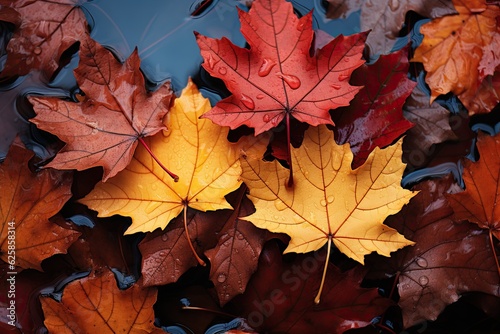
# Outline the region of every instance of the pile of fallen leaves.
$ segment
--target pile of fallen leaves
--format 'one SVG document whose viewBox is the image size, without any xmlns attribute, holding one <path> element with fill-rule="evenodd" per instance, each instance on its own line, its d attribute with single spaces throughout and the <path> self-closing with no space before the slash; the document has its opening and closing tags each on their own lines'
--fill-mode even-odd
<svg viewBox="0 0 500 334">
<path fill-rule="evenodd" d="M 461 299 L 480 314 L 481 328 L 499 329 L 500 281 L 499 250 L 500 228 L 500 139 L 498 121 L 500 46 L 500 7 L 482 0 L 448 2 L 403 0 L 329 1 L 328 18 L 335 19 L 359 12 L 362 33 L 334 37 L 313 28 L 313 12 L 297 17 L 291 3 L 283 0 L 255 0 L 248 11 L 237 9 L 247 47 L 236 46 L 228 38 L 216 39 L 194 32 L 207 74 L 222 81 L 230 94 L 212 106 L 191 79 L 176 97 L 169 81 L 152 91 L 147 90 L 137 48 L 123 63 L 91 37 L 84 14 L 77 1 L 0 1 L 0 19 L 11 32 L 4 35 L 2 80 L 5 84 L 34 72 L 50 80 L 62 69 L 69 50 L 76 48 L 80 60 L 74 74 L 79 90 L 75 96 L 57 97 L 31 94 L 26 97 L 36 115 L 29 120 L 40 130 L 53 134 L 49 159 L 37 157 L 17 139 L 7 138 L 10 148 L 0 168 L 1 277 L 0 303 L 5 311 L 14 299 L 16 312 L 2 311 L 1 330 L 22 333 L 39 332 L 45 326 L 50 333 L 191 333 L 339 333 L 349 330 L 395 333 L 405 329 L 423 331 Z M 392 52 L 415 20 L 420 22 L 421 43 L 417 42 L 419 31 L 411 31 L 411 43 Z M 10 278 L 15 276 L 15 297 L 9 296 Z"/>
</svg>

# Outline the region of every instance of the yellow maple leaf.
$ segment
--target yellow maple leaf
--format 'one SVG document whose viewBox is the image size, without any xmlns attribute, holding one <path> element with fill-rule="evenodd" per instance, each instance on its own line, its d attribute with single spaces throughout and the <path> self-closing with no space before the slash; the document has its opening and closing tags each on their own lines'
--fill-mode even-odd
<svg viewBox="0 0 500 334">
<path fill-rule="evenodd" d="M 194 84 L 190 81 L 181 96 L 175 100 L 174 105 L 165 121 L 168 131 L 161 132 L 152 137 L 144 138 L 151 150 L 167 169 L 174 171 L 180 178 L 176 183 L 153 159 L 148 151 L 142 146 L 138 147 L 130 164 L 121 173 L 105 182 L 98 183 L 93 191 L 80 201 L 90 208 L 99 212 L 99 216 L 103 217 L 117 214 L 132 217 L 132 224 L 124 234 L 152 231 L 158 228 L 164 228 L 174 218 L 189 207 L 202 211 L 232 208 L 223 196 L 239 188 L 242 182 L 239 178 L 242 172 L 239 158 L 241 150 L 248 150 L 257 156 L 263 156 L 270 136 L 244 137 L 237 143 L 230 143 L 227 139 L 228 129 L 214 124 L 209 120 L 198 118 L 204 113 L 211 109 L 209 101 L 202 96 Z"/>
<path fill-rule="evenodd" d="M 333 138 L 333 133 L 323 125 L 309 129 L 306 133 L 302 146 L 292 150 L 293 159 L 296 163 L 294 167 L 294 187 L 291 189 L 286 186 L 288 171 L 277 162 L 265 162 L 253 159 L 242 158 L 243 173 L 242 178 L 251 191 L 249 197 L 257 208 L 255 213 L 242 219 L 250 221 L 258 227 L 288 234 L 291 238 L 289 245 L 285 252 L 297 252 L 302 253 L 317 250 L 331 240 L 339 250 L 356 261 L 363 263 L 365 255 L 375 251 L 382 255 L 389 256 L 391 252 L 414 243 L 407 240 L 395 230 L 382 224 L 386 217 L 398 212 L 416 193 L 402 188 L 400 182 L 405 165 L 401 161 L 401 140 L 394 145 L 383 149 L 376 148 L 361 167 L 353 171 L 350 167 L 353 157 L 349 144 L 336 145 Z"/>
<path fill-rule="evenodd" d="M 485 62 L 492 53 L 488 48 L 494 37 L 500 33 L 500 28 L 497 24 L 497 19 L 500 15 L 500 10 L 499 6 L 490 5 L 484 0 L 452 0 L 458 14 L 435 19 L 421 27 L 421 32 L 424 36 L 422 43 L 416 50 L 412 61 L 422 62 L 427 72 L 426 81 L 431 89 L 431 102 L 441 94 L 453 93 L 459 97 L 466 107 L 470 109 L 475 93 L 484 77 L 488 72 L 481 69 L 481 62 Z"/>
</svg>

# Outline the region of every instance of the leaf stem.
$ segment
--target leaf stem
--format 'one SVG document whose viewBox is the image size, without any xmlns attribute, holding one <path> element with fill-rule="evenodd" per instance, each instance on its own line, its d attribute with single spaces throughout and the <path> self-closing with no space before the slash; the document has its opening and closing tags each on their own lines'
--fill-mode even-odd
<svg viewBox="0 0 500 334">
<path fill-rule="evenodd" d="M 144 140 L 142 137 L 138 137 L 139 142 L 143 145 L 144 148 L 148 151 L 151 156 L 158 164 L 174 181 L 174 182 L 178 182 L 179 178 L 178 176 L 167 169 L 159 160 L 156 156 L 151 150 L 148 145 Z"/>
<path fill-rule="evenodd" d="M 317 294 L 314 300 L 315 305 L 320 303 L 320 299 L 324 284 L 327 271 L 327 267 L 328 267 L 331 249 L 332 240 L 332 236 L 330 235 L 328 236 L 327 249 L 327 254 L 323 272 L 321 282 L 318 293 Z"/>
<path fill-rule="evenodd" d="M 493 237 L 491 229 L 489 229 L 489 235 L 490 243 L 493 253 L 496 264 L 497 269 L 499 276 L 499 280 L 500 278 L 500 267 L 497 255 L 495 250 L 495 246 L 493 241 Z"/>
<path fill-rule="evenodd" d="M 289 113 L 286 113 L 286 121 L 287 141 L 287 162 L 289 166 L 290 172 L 289 178 L 288 181 L 288 188 L 292 188 L 294 183 L 293 180 L 293 170 L 291 152 L 290 125 L 290 118 Z"/>
<path fill-rule="evenodd" d="M 187 204 L 184 204 L 183 214 L 184 216 L 184 226 L 187 240 L 193 254 L 198 262 L 201 266 L 206 266 L 206 264 L 198 255 L 191 241 L 191 238 L 189 234 L 187 223 Z"/>
</svg>

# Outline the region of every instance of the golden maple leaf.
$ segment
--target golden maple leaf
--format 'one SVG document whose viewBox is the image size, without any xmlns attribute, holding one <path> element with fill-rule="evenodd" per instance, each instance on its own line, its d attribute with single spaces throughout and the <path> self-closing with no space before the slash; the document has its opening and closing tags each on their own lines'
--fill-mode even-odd
<svg viewBox="0 0 500 334">
<path fill-rule="evenodd" d="M 231 143 L 226 139 L 229 129 L 214 124 L 209 120 L 198 118 L 204 113 L 211 109 L 209 101 L 202 96 L 194 84 L 190 81 L 180 97 L 176 99 L 173 107 L 165 120 L 168 130 L 144 139 L 155 155 L 168 169 L 175 170 L 180 179 L 176 183 L 154 160 L 144 147 L 139 146 L 127 168 L 105 183 L 99 182 L 94 190 L 81 201 L 90 208 L 99 212 L 100 217 L 117 214 L 132 217 L 132 225 L 127 229 L 126 234 L 151 231 L 157 228 L 165 228 L 170 221 L 189 207 L 202 211 L 232 208 L 223 196 L 239 188 L 242 182 L 239 178 L 241 174 L 240 150 L 248 150 L 257 156 L 262 156 L 266 149 L 269 137 L 265 135 L 256 137 L 244 137 L 237 143 Z"/>
<path fill-rule="evenodd" d="M 431 89 L 431 103 L 437 96 L 451 92 L 458 96 L 467 108 L 470 108 L 474 98 L 474 93 L 479 87 L 486 74 L 493 74 L 483 69 L 485 62 L 492 52 L 488 50 L 489 45 L 500 32 L 500 28 L 497 24 L 497 19 L 500 15 L 500 7 L 487 4 L 485 0 L 452 0 L 458 14 L 435 19 L 421 27 L 421 32 L 424 36 L 422 43 L 416 50 L 412 61 L 422 62 L 427 72 L 426 81 Z"/>
<path fill-rule="evenodd" d="M 250 221 L 258 227 L 287 234 L 292 238 L 285 252 L 295 252 L 302 253 L 317 250 L 331 240 L 339 250 L 356 261 L 363 263 L 365 255 L 374 251 L 385 256 L 398 249 L 414 243 L 407 240 L 395 230 L 382 224 L 386 217 L 398 212 L 416 193 L 402 188 L 399 183 L 405 166 L 401 161 L 401 140 L 394 145 L 383 149 L 376 148 L 369 156 L 366 162 L 355 171 L 350 168 L 353 157 L 349 144 L 336 145 L 333 138 L 333 133 L 323 125 L 309 129 L 306 133 L 302 146 L 292 150 L 297 175 L 294 179 L 294 188 L 285 187 L 288 171 L 277 162 L 266 162 L 246 158 L 242 159 L 243 172 L 242 177 L 250 190 L 249 197 L 255 205 L 256 213 L 242 219 Z"/>
</svg>

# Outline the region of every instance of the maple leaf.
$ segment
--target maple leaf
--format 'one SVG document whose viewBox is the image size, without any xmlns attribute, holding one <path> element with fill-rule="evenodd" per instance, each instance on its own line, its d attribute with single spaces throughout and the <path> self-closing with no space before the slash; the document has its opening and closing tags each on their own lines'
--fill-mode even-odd
<svg viewBox="0 0 500 334">
<path fill-rule="evenodd" d="M 325 285 L 324 300 L 320 305 L 315 305 L 311 297 L 315 295 L 318 284 L 322 278 L 322 272 L 321 267 L 325 261 L 326 255 L 324 251 L 307 254 L 301 254 L 287 260 L 283 258 L 279 249 L 275 243 L 268 243 L 264 249 L 261 256 L 258 269 L 248 284 L 247 291 L 241 296 L 237 296 L 230 304 L 232 312 L 237 311 L 239 315 L 246 317 L 249 324 L 261 333 L 342 333 L 349 329 L 367 326 L 374 317 L 384 312 L 387 307 L 392 303 L 389 299 L 381 297 L 375 288 L 361 288 L 360 284 L 364 275 L 364 270 L 359 267 L 344 273 L 330 263 Z"/>
<path fill-rule="evenodd" d="M 61 302 L 57 302 L 49 297 L 42 297 L 41 301 L 45 319 L 44 323 L 50 332 L 59 333 L 116 333 L 120 332 L 135 333 L 165 333 L 160 329 L 153 326 L 154 318 L 153 306 L 156 301 L 156 288 L 141 288 L 136 284 L 125 290 L 118 289 L 115 278 L 110 270 L 100 272 L 92 272 L 90 276 L 70 283 L 64 288 Z"/>
<path fill-rule="evenodd" d="M 500 28 L 497 24 L 497 18 L 500 14 L 500 7 L 488 5 L 482 0 L 469 1 L 455 0 L 453 2 L 458 14 L 435 19 L 421 27 L 421 33 L 425 36 L 422 44 L 416 49 L 413 61 L 422 62 L 427 72 L 426 81 L 431 89 L 431 102 L 439 95 L 451 92 L 458 96 L 467 108 L 471 103 L 468 97 L 468 91 L 476 91 L 481 82 L 488 73 L 480 63 L 487 53 L 488 47 L 494 36 L 500 32 Z"/>
<path fill-rule="evenodd" d="M 54 134 L 67 144 L 47 166 L 59 169 L 74 169 L 81 170 L 100 165 L 104 168 L 103 181 L 108 180 L 128 165 L 137 146 L 137 141 L 143 142 L 143 137 L 150 136 L 165 128 L 161 120 L 168 110 L 171 96 L 170 84 L 166 83 L 152 94 L 146 91 L 144 78 L 140 71 L 140 61 L 136 50 L 123 65 L 113 57 L 112 53 L 87 36 L 81 43 L 79 67 L 74 71 L 80 88 L 85 92 L 85 101 L 77 103 L 49 97 L 29 97 L 30 101 L 33 105 L 37 116 L 31 120 L 39 128 Z"/>
<path fill-rule="evenodd" d="M 491 136 L 480 133 L 477 140 L 477 145 L 480 156 L 479 162 L 473 162 L 469 160 L 464 160 L 464 169 L 463 178 L 465 185 L 465 191 L 453 194 L 447 196 L 449 202 L 454 211 L 454 218 L 459 221 L 464 220 L 478 224 L 482 228 L 488 229 L 490 233 L 500 240 L 500 207 L 496 204 L 500 197 L 500 135 Z"/>
<path fill-rule="evenodd" d="M 349 0 L 328 0 L 329 5 L 327 15 L 328 18 L 345 18 L 354 12 L 360 10 L 360 30 L 365 31 L 371 29 L 370 35 L 368 37 L 366 43 L 370 50 L 370 55 L 375 55 L 389 53 L 393 47 L 404 22 L 407 11 L 413 11 L 425 17 L 435 18 L 457 13 L 449 1 L 422 0 L 357 0 L 353 1 Z"/>
<path fill-rule="evenodd" d="M 1 75 L 5 77 L 21 76 L 27 74 L 34 69 L 39 69 L 43 72 L 47 79 L 51 79 L 54 73 L 58 69 L 60 57 L 68 48 L 80 40 L 87 32 L 87 25 L 84 13 L 79 6 L 81 0 L 32 1 L 28 0 L 0 0 L 0 20 L 12 23 L 17 27 L 7 47 L 8 57 Z"/>
<path fill-rule="evenodd" d="M 239 155 L 241 149 L 250 150 L 252 156 L 262 157 L 270 137 L 264 136 L 243 138 L 236 144 L 229 143 L 226 138 L 228 131 L 207 120 L 199 119 L 200 115 L 210 109 L 210 102 L 201 96 L 195 85 L 190 81 L 180 97 L 175 102 L 168 117 L 168 131 L 159 133 L 155 136 L 147 139 L 148 146 L 168 168 L 175 168 L 179 174 L 179 183 L 165 177 L 165 171 L 155 165 L 148 151 L 142 147 L 138 149 L 128 167 L 106 183 L 99 183 L 93 191 L 80 202 L 99 212 L 100 217 L 118 214 L 132 217 L 132 225 L 127 229 L 126 234 L 165 228 L 169 222 L 184 210 L 184 219 L 188 240 L 190 240 L 187 227 L 186 211 L 188 206 L 197 210 L 206 211 L 232 208 L 223 196 L 239 188 L 242 182 L 239 178 L 241 171 Z M 199 263 L 204 262 L 198 258 Z"/>
<path fill-rule="evenodd" d="M 403 117 L 402 107 L 406 99 L 410 94 L 416 83 L 406 78 L 409 66 L 408 59 L 408 49 L 405 48 L 389 55 L 383 55 L 372 65 L 363 65 L 354 72 L 350 81 L 354 85 L 366 84 L 354 98 L 349 106 L 340 108 L 333 113 L 332 119 L 336 126 L 334 127 L 335 137 L 338 144 L 349 143 L 354 155 L 352 167 L 357 168 L 363 163 L 376 146 L 382 148 L 389 145 L 406 131 L 414 125 Z"/>
<path fill-rule="evenodd" d="M 67 249 L 79 236 L 78 232 L 60 226 L 49 219 L 57 213 L 71 196 L 72 173 L 47 169 L 33 174 L 28 167 L 28 162 L 34 154 L 15 143 L 11 147 L 5 160 L 0 166 L 0 188 L 2 192 L 0 199 L 0 220 L 1 224 L 0 239 L 1 259 L 10 264 L 18 266 L 24 269 L 33 268 L 41 271 L 41 261 L 57 253 L 66 253 Z M 12 255 L 12 240 L 15 240 L 15 256 Z"/>
<path fill-rule="evenodd" d="M 388 257 L 391 252 L 413 243 L 382 223 L 387 216 L 395 213 L 416 194 L 400 187 L 401 177 L 405 166 L 401 161 L 401 140 L 396 144 L 384 149 L 376 148 L 369 156 L 364 165 L 353 171 L 350 167 L 353 157 L 348 143 L 340 146 L 333 143 L 333 134 L 324 124 L 316 128 L 311 128 L 306 131 L 304 141 L 298 149 L 292 149 L 292 155 L 299 169 L 294 187 L 285 186 L 283 182 L 288 171 L 276 161 L 268 162 L 253 160 L 243 157 L 242 162 L 243 171 L 242 178 L 251 191 L 249 197 L 257 208 L 255 213 L 242 219 L 250 221 L 258 227 L 287 234 L 292 238 L 285 252 L 299 252 L 303 253 L 316 250 L 327 244 L 329 253 L 332 241 L 339 250 L 356 261 L 363 263 L 365 255 L 375 251 Z M 321 287 L 315 301 L 319 303 Z"/>
<path fill-rule="evenodd" d="M 287 136 L 290 137 L 290 115 L 298 120 L 312 125 L 333 124 L 328 110 L 347 105 L 361 87 L 353 87 L 348 82 L 352 71 L 364 63 L 361 57 L 367 33 L 355 34 L 347 37 L 339 36 L 317 51 L 313 57 L 309 52 L 314 35 L 312 27 L 312 12 L 298 19 L 295 15 L 291 4 L 283 0 L 270 1 L 258 0 L 253 2 L 249 13 L 238 10 L 242 26 L 241 30 L 251 49 L 236 47 L 227 39 L 216 40 L 197 34 L 197 41 L 204 59 L 203 67 L 212 75 L 223 80 L 232 95 L 224 99 L 203 116 L 222 126 L 229 126 L 232 130 L 244 124 L 255 129 L 256 135 L 277 126 L 286 117 Z M 293 183 L 291 176 L 288 182 Z"/>
<path fill-rule="evenodd" d="M 214 284 L 219 296 L 219 300 L 222 306 L 232 299 L 235 296 L 244 292 L 248 282 L 253 273 L 257 270 L 258 260 L 265 242 L 271 237 L 266 230 L 259 229 L 252 224 L 237 217 L 242 216 L 246 216 L 255 211 L 253 205 L 244 195 L 247 189 L 244 185 L 239 192 L 239 198 L 232 215 L 228 219 L 222 230 L 220 231 L 218 241 L 215 247 L 206 251 L 205 254 L 211 263 L 210 272 L 210 278 Z"/>
<path fill-rule="evenodd" d="M 451 127 L 450 122 L 450 112 L 435 101 L 429 104 L 428 94 L 423 91 L 418 85 L 412 92 L 405 104 L 404 113 L 404 117 L 416 125 L 407 132 L 404 142 L 404 147 L 409 151 L 420 151 L 426 156 L 430 155 L 431 150 L 431 146 L 448 140 L 460 140 Z"/>
<path fill-rule="evenodd" d="M 242 158 L 243 173 L 242 178 L 250 190 L 250 198 L 256 207 L 256 213 L 244 218 L 259 227 L 287 234 L 292 238 L 286 252 L 307 252 L 320 249 L 330 238 L 340 251 L 359 262 L 363 263 L 363 256 L 375 251 L 387 257 L 392 251 L 413 243 L 400 236 L 395 230 L 386 227 L 382 223 L 388 215 L 395 213 L 416 194 L 401 188 L 400 181 L 405 166 L 401 161 L 401 140 L 396 144 L 385 149 L 375 149 L 370 155 L 363 166 L 353 171 L 350 167 L 353 157 L 348 144 L 340 146 L 333 143 L 333 133 L 323 126 L 306 130 L 304 142 L 300 148 L 291 150 L 299 170 L 297 182 L 293 189 L 284 186 L 282 180 L 287 170 L 276 162 L 266 162 Z"/>
<path fill-rule="evenodd" d="M 409 327 L 424 320 L 435 320 L 446 306 L 458 300 L 461 295 L 470 291 L 479 291 L 500 297 L 499 275 L 495 267 L 494 254 L 489 244 L 488 233 L 468 223 L 457 224 L 451 220 L 453 211 L 442 194 L 458 191 L 459 187 L 453 184 L 453 178 L 449 175 L 448 178 L 424 181 L 413 188 L 421 192 L 397 214 L 387 218 L 386 224 L 396 229 L 415 242 L 415 246 L 403 249 L 392 255 L 390 259 L 374 257 L 367 258 L 367 266 L 371 269 L 367 277 L 382 279 L 390 275 L 397 275 L 398 282 L 399 304 L 403 312 L 404 327 Z"/>
</svg>

